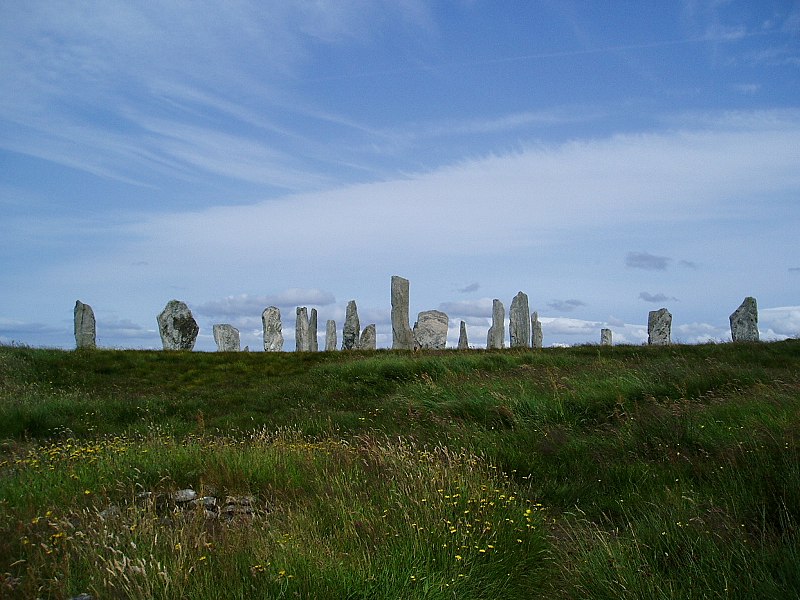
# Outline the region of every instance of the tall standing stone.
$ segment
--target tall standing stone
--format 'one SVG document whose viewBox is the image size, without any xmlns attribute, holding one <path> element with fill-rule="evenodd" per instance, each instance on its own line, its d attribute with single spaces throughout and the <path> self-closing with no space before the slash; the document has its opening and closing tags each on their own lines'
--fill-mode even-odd
<svg viewBox="0 0 800 600">
<path fill-rule="evenodd" d="M 656 311 L 650 311 L 648 318 L 648 345 L 667 345 L 671 344 L 671 330 L 672 316 L 666 308 L 662 308 Z"/>
<path fill-rule="evenodd" d="M 376 324 L 370 324 L 365 327 L 360 336 L 358 348 L 362 350 L 376 350 L 377 346 L 376 333 Z"/>
<path fill-rule="evenodd" d="M 263 334 L 264 350 L 268 352 L 281 352 L 283 349 L 284 339 L 282 333 L 282 328 L 281 317 L 279 307 L 271 306 L 265 309 L 262 314 Z"/>
<path fill-rule="evenodd" d="M 732 339 L 735 342 L 759 342 L 758 319 L 757 303 L 755 298 L 751 297 L 746 297 L 742 303 L 729 317 Z"/>
<path fill-rule="evenodd" d="M 605 346 L 612 346 L 612 330 L 604 327 L 601 331 L 600 345 Z"/>
<path fill-rule="evenodd" d="M 342 350 L 352 350 L 359 348 L 360 326 L 357 310 L 356 302 L 352 299 L 347 306 L 343 333 Z"/>
<path fill-rule="evenodd" d="M 414 347 L 414 336 L 412 330 L 409 325 L 409 281 L 399 276 L 392 276 L 391 281 L 391 314 L 393 341 L 392 349 L 400 349 L 409 350 Z"/>
<path fill-rule="evenodd" d="M 239 330 L 228 324 L 215 324 L 212 329 L 214 339 L 217 345 L 218 352 L 236 352 L 240 351 L 240 335 Z"/>
<path fill-rule="evenodd" d="M 460 350 L 464 350 L 469 349 L 466 324 L 463 320 L 460 323 L 460 330 L 457 348 Z"/>
<path fill-rule="evenodd" d="M 295 338 L 296 346 L 296 351 L 301 352 L 306 352 L 310 350 L 309 331 L 309 321 L 306 307 L 297 307 L 296 312 Z"/>
<path fill-rule="evenodd" d="M 326 325 L 326 336 L 325 351 L 335 351 L 337 346 L 337 342 L 336 325 L 334 320 L 327 320 Z"/>
<path fill-rule="evenodd" d="M 541 323 L 538 318 L 538 312 L 533 312 L 531 315 L 531 347 L 539 349 L 543 347 L 543 332 Z"/>
<path fill-rule="evenodd" d="M 505 310 L 502 302 L 498 299 L 493 299 L 492 324 L 487 333 L 487 349 L 501 349 L 505 347 L 504 341 L 505 335 L 504 326 Z"/>
<path fill-rule="evenodd" d="M 445 313 L 437 310 L 424 311 L 419 313 L 417 321 L 414 326 L 413 331 L 415 343 L 415 348 L 424 349 L 444 349 L 446 346 L 449 318 Z"/>
<path fill-rule="evenodd" d="M 74 333 L 77 349 L 96 349 L 96 323 L 93 311 L 90 305 L 83 303 L 77 299 L 74 309 Z"/>
<path fill-rule="evenodd" d="M 318 352 L 318 334 L 317 330 L 318 326 L 318 316 L 316 308 L 312 308 L 310 312 L 309 323 L 309 351 L 314 352 Z"/>
<path fill-rule="evenodd" d="M 530 347 L 531 343 L 531 325 L 528 299 L 527 295 L 520 291 L 512 300 L 509 313 L 509 325 L 510 347 Z"/>
<path fill-rule="evenodd" d="M 183 302 L 176 300 L 170 300 L 164 309 L 157 317 L 158 326 L 164 350 L 193 350 L 199 328 L 188 306 Z"/>
</svg>

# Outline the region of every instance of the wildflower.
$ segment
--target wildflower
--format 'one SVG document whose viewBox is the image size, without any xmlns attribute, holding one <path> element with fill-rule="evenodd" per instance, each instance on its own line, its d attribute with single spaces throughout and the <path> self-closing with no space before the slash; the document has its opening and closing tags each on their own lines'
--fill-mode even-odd
<svg viewBox="0 0 800 600">
<path fill-rule="evenodd" d="M 460 561 L 464 558 L 460 555 L 456 555 L 455 558 L 458 561 Z"/>
</svg>

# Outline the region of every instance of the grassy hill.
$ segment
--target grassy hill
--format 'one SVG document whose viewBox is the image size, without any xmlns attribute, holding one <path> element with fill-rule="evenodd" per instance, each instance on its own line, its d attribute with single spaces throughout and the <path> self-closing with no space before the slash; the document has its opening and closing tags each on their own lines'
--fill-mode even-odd
<svg viewBox="0 0 800 600">
<path fill-rule="evenodd" d="M 126 351 L 74 352 L 0 346 L 0 597 L 69 598 L 83 592 L 102 598 L 800 598 L 800 340 L 776 343 L 654 347 L 615 346 L 527 351 L 292 353 L 185 353 Z M 174 493 L 189 488 L 199 499 L 183 503 Z"/>
</svg>

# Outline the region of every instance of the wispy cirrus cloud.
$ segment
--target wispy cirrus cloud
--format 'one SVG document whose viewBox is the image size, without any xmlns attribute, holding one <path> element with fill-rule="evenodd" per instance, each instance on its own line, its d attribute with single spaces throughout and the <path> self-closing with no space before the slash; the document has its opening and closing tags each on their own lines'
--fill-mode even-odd
<svg viewBox="0 0 800 600">
<path fill-rule="evenodd" d="M 553 300 L 546 305 L 556 311 L 563 312 L 570 312 L 582 306 L 586 306 L 586 303 L 580 300 L 574 299 L 569 299 L 565 300 Z"/>
<path fill-rule="evenodd" d="M 666 270 L 672 259 L 668 257 L 654 255 L 647 252 L 628 252 L 625 259 L 625 265 L 630 268 L 649 270 L 658 270 L 662 271 Z"/>
<path fill-rule="evenodd" d="M 646 302 L 655 303 L 659 303 L 669 301 L 676 301 L 679 299 L 667 295 L 662 293 L 653 294 L 645 291 L 641 291 L 638 297 L 642 300 Z"/>
</svg>

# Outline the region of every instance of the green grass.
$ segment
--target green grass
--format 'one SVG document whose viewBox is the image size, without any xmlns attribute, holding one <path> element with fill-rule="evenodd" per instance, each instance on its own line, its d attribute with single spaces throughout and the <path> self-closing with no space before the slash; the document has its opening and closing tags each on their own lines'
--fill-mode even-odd
<svg viewBox="0 0 800 600">
<path fill-rule="evenodd" d="M 113 351 L 73 352 L 0 346 L 0 596 L 63 598 L 86 591 L 99 598 L 268 597 L 345 598 L 800 598 L 798 527 L 800 515 L 800 340 L 779 343 L 652 347 L 617 346 L 543 350 L 250 354 Z M 201 509 L 179 511 L 165 499 L 185 487 L 217 496 L 252 497 L 254 514 L 230 522 L 206 518 Z M 136 499 L 141 491 L 153 492 L 149 500 Z"/>
</svg>

